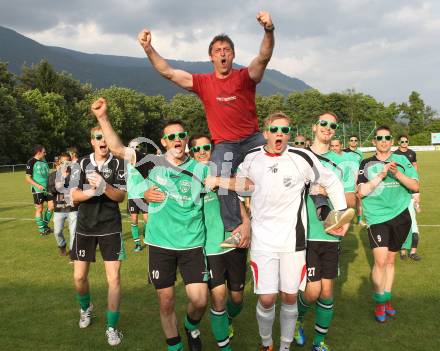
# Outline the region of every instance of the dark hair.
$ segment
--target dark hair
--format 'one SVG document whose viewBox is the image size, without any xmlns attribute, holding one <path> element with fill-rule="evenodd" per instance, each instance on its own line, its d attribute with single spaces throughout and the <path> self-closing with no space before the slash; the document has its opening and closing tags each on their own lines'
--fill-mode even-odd
<svg viewBox="0 0 440 351">
<path fill-rule="evenodd" d="M 377 135 L 378 131 L 383 130 L 388 131 L 391 135 L 391 129 L 386 125 L 382 125 L 378 127 L 377 127 L 375 131 L 375 135 Z"/>
<path fill-rule="evenodd" d="M 359 137 L 355 134 L 351 134 L 349 135 L 349 139 L 350 139 L 354 137 L 357 139 L 359 139 Z"/>
<path fill-rule="evenodd" d="M 63 157 L 71 159 L 71 158 L 70 154 L 66 152 L 63 152 L 59 154 L 58 159 L 61 159 Z"/>
<path fill-rule="evenodd" d="M 184 129 L 185 129 L 185 125 L 184 124 L 181 120 L 177 119 L 172 119 L 174 120 L 169 120 L 165 121 L 165 125 L 163 127 L 163 134 L 165 129 L 166 128 L 172 125 L 179 125 Z"/>
<path fill-rule="evenodd" d="M 205 134 L 196 134 L 191 136 L 188 143 L 190 147 L 193 147 L 195 145 L 195 141 L 201 138 L 207 138 L 210 142 L 212 145 L 212 140 L 210 136 Z"/>
<path fill-rule="evenodd" d="M 45 148 L 44 146 L 40 144 L 36 144 L 33 149 L 34 151 L 34 155 L 44 150 Z"/>
<path fill-rule="evenodd" d="M 234 44 L 233 42 L 228 35 L 227 35 L 223 33 L 222 34 L 216 35 L 211 41 L 209 45 L 208 54 L 211 55 L 212 48 L 215 43 L 218 42 L 227 42 L 230 46 L 232 50 L 233 53 L 235 53 Z"/>
<path fill-rule="evenodd" d="M 398 136 L 398 140 L 399 140 L 403 137 L 407 139 L 408 141 L 409 139 L 408 135 L 404 134 L 402 134 Z"/>
</svg>

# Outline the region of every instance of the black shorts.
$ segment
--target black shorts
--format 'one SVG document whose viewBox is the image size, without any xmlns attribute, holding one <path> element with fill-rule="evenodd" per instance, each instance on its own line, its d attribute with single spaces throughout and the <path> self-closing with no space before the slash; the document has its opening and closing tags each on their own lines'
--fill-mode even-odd
<svg viewBox="0 0 440 351">
<path fill-rule="evenodd" d="M 323 279 L 336 279 L 338 272 L 338 252 L 339 242 L 313 241 L 307 241 L 306 259 L 307 271 L 307 281 L 314 282 Z"/>
<path fill-rule="evenodd" d="M 72 249 L 70 252 L 70 259 L 89 262 L 95 262 L 96 258 L 96 248 L 98 244 L 102 257 L 104 261 L 120 261 L 124 260 L 126 256 L 122 233 L 115 233 L 97 236 L 81 234 L 76 231 Z"/>
<path fill-rule="evenodd" d="M 232 291 L 240 291 L 244 290 L 246 277 L 247 259 L 247 249 L 238 248 L 223 254 L 207 256 L 208 267 L 210 278 L 208 282 L 208 286 L 211 290 L 216 287 L 225 284 L 225 280 L 227 283 L 228 289 Z"/>
<path fill-rule="evenodd" d="M 142 214 L 148 213 L 148 204 L 145 199 L 128 199 L 127 206 L 127 211 L 131 214 L 135 214 L 144 213 Z"/>
<path fill-rule="evenodd" d="M 183 250 L 179 250 L 167 249 L 149 245 L 149 256 L 148 260 L 149 264 L 149 282 L 153 284 L 156 289 L 161 289 L 174 286 L 177 276 L 176 272 L 178 266 L 185 285 L 193 283 L 207 283 L 208 279 L 208 274 L 205 254 L 204 253 L 204 249 L 201 247 Z"/>
<path fill-rule="evenodd" d="M 410 210 L 406 209 L 403 212 L 391 220 L 381 223 L 370 225 L 368 229 L 368 234 L 371 248 L 373 249 L 379 247 L 387 247 L 392 252 L 398 252 L 401 248 L 407 237 L 411 229 L 412 222 L 409 211 Z"/>
<path fill-rule="evenodd" d="M 37 205 L 43 204 L 43 203 L 53 199 L 49 199 L 47 194 L 42 192 L 39 193 L 32 193 L 33 197 L 34 204 Z"/>
</svg>

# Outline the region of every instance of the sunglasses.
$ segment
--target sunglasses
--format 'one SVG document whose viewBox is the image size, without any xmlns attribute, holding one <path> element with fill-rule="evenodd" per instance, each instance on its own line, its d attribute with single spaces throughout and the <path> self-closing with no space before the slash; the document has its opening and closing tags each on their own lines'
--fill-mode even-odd
<svg viewBox="0 0 440 351">
<path fill-rule="evenodd" d="M 291 127 L 287 126 L 268 126 L 267 129 L 269 132 L 273 134 L 281 132 L 286 135 L 290 133 L 291 129 Z"/>
<path fill-rule="evenodd" d="M 358 142 L 358 140 L 356 139 L 351 139 L 348 141 L 353 142 Z"/>
<path fill-rule="evenodd" d="M 384 140 L 388 141 L 392 140 L 392 136 L 391 135 L 379 136 L 381 135 L 376 135 L 375 138 L 377 141 L 381 141 Z"/>
<path fill-rule="evenodd" d="M 180 140 L 187 138 L 186 137 L 188 136 L 188 132 L 184 131 L 185 132 L 180 132 L 168 134 L 164 134 L 163 139 L 167 139 L 171 141 L 175 140 L 177 136 Z"/>
<path fill-rule="evenodd" d="M 340 126 L 338 124 L 334 122 L 330 122 L 325 120 L 320 120 L 315 124 L 319 125 L 318 124 L 322 127 L 327 127 L 328 125 L 330 129 L 335 130 Z"/>
<path fill-rule="evenodd" d="M 297 145 L 303 145 L 306 143 L 302 141 L 295 141 L 294 144 Z"/>
<path fill-rule="evenodd" d="M 400 144 L 407 144 L 408 142 L 408 140 L 402 140 L 401 139 Z"/>
<path fill-rule="evenodd" d="M 102 134 L 94 134 L 93 133 L 92 138 L 97 140 L 99 141 L 104 139 L 104 135 Z"/>
<path fill-rule="evenodd" d="M 194 153 L 199 152 L 203 149 L 205 151 L 210 151 L 212 149 L 212 145 L 210 144 L 206 144 L 199 146 L 195 146 L 190 149 L 194 152 Z"/>
</svg>

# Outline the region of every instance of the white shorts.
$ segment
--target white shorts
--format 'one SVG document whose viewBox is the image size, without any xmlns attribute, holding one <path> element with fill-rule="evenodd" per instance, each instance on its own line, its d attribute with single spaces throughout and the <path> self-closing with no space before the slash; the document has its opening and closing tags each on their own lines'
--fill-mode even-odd
<svg viewBox="0 0 440 351">
<path fill-rule="evenodd" d="M 254 282 L 254 294 L 275 294 L 279 292 L 284 292 L 290 294 L 296 294 L 299 289 L 304 290 L 306 282 L 306 251 L 292 252 L 279 252 L 257 251 L 250 250 L 250 265 L 252 270 Z"/>
</svg>

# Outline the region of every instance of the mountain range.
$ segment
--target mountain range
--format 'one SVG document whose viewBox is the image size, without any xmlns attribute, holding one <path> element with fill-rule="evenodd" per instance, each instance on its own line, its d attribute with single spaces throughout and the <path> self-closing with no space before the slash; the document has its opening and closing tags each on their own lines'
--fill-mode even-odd
<svg viewBox="0 0 440 351">
<path fill-rule="evenodd" d="M 177 93 L 185 91 L 160 76 L 151 65 L 148 59 L 122 56 L 84 53 L 59 47 L 43 45 L 10 29 L 0 26 L 0 61 L 8 62 L 8 71 L 19 75 L 24 64 L 29 66 L 45 59 L 58 71 L 65 71 L 71 74 L 76 79 L 83 83 L 91 83 L 94 88 L 104 88 L 114 85 L 130 88 L 148 95 L 163 95 L 169 99 Z M 300 79 L 290 77 L 276 70 L 267 69 L 263 80 L 257 87 L 257 92 L 262 95 L 271 95 L 279 93 L 286 95 L 294 91 L 302 91 L 312 88 Z M 189 62 L 177 60 L 167 60 L 174 67 L 191 72 L 204 73 L 212 71 L 212 64 L 208 62 Z"/>
</svg>

